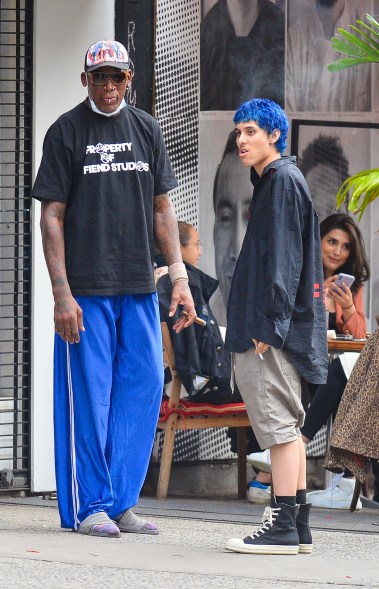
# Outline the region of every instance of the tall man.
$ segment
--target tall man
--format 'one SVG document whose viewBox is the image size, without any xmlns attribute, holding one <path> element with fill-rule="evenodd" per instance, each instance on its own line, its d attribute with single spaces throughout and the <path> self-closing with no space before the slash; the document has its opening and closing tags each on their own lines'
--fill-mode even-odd
<svg viewBox="0 0 379 589">
<path fill-rule="evenodd" d="M 153 534 L 159 533 L 157 527 L 136 516 L 130 508 L 137 503 L 146 472 L 154 438 L 163 384 L 163 366 L 158 304 L 153 271 L 154 238 L 165 257 L 173 284 L 170 314 L 174 313 L 180 303 L 189 314 L 189 318 L 180 317 L 175 326 L 177 332 L 192 323 L 195 313 L 185 268 L 182 262 L 176 217 L 167 192 L 175 187 L 176 183 L 158 124 L 149 114 L 125 104 L 124 96 L 132 79 L 126 47 L 115 41 L 105 40 L 93 44 L 86 53 L 81 82 L 89 90 L 86 100 L 59 118 L 46 133 L 42 160 L 33 190 L 33 197 L 42 202 L 41 225 L 44 251 L 55 301 L 54 412 L 56 475 L 61 525 L 89 535 L 119 537 L 120 531 Z"/>
<path fill-rule="evenodd" d="M 304 413 L 301 402 L 301 375 L 309 382 L 320 383 L 326 382 L 327 368 L 326 325 L 321 288 L 323 279 L 318 221 L 305 180 L 292 157 L 283 157 L 289 124 L 284 111 L 275 103 L 266 99 L 255 99 L 243 104 L 235 113 L 236 137 L 241 163 L 250 169 L 254 189 L 248 226 L 231 285 L 228 307 L 226 345 L 234 353 L 236 381 L 245 403 L 252 426 L 260 446 L 271 450 L 272 474 L 274 494 L 267 518 L 259 529 L 242 540 L 232 538 L 225 547 L 234 552 L 276 554 L 294 554 L 312 551 L 312 540 L 309 525 L 309 507 L 306 503 L 306 463 L 305 452 L 299 429 L 303 425 Z"/>
</svg>

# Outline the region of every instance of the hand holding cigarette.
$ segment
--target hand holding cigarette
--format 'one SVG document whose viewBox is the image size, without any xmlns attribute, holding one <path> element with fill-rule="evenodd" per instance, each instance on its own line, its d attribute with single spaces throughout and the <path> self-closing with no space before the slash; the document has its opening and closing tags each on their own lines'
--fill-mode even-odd
<svg viewBox="0 0 379 589">
<path fill-rule="evenodd" d="M 199 325 L 204 326 L 206 325 L 206 321 L 200 318 L 201 317 L 196 317 L 194 321 L 194 323 L 198 324 Z M 189 316 L 188 312 L 183 310 L 181 314 L 188 318 Z"/>
<path fill-rule="evenodd" d="M 253 338 L 253 342 L 255 347 L 255 354 L 258 355 L 261 360 L 264 360 L 264 358 L 263 354 L 269 349 L 269 345 L 259 341 Z"/>
</svg>

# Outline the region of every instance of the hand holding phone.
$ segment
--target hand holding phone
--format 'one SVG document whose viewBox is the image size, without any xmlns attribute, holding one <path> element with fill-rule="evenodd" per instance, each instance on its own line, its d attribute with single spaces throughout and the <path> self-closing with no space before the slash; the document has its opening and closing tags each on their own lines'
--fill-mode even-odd
<svg viewBox="0 0 379 589">
<path fill-rule="evenodd" d="M 343 282 L 349 288 L 351 287 L 355 279 L 356 278 L 352 275 L 341 273 L 339 273 L 336 279 L 333 283 L 335 285 L 341 288 L 343 288 Z"/>
<path fill-rule="evenodd" d="M 351 292 L 344 290 L 344 283 L 349 290 L 354 281 L 355 277 L 352 275 L 340 273 L 335 277 L 331 277 L 327 279 L 324 284 L 324 288 L 326 289 L 326 296 L 330 299 L 335 299 L 339 304 L 343 306 L 344 301 L 339 299 L 347 296 L 348 293 L 351 298 Z M 334 286 L 340 287 L 338 288 L 342 290 L 342 293 L 337 292 L 337 290 Z M 346 307 L 346 300 L 345 305 Z"/>
</svg>

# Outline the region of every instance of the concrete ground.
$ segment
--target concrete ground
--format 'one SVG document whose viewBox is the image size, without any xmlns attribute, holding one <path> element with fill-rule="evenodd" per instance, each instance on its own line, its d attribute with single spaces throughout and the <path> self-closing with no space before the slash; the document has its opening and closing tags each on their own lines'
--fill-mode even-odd
<svg viewBox="0 0 379 589">
<path fill-rule="evenodd" d="M 0 586 L 18 589 L 31 588 L 46 589 L 111 588 L 198 589 L 233 589 L 240 587 L 267 589 L 326 589 L 332 587 L 379 587 L 379 511 L 364 509 L 366 524 L 358 531 L 315 530 L 314 535 L 315 550 L 311 555 L 283 556 L 264 556 L 235 554 L 224 551 L 225 541 L 231 537 L 243 537 L 252 530 L 251 524 L 191 518 L 191 512 L 184 518 L 161 516 L 148 517 L 160 526 L 160 534 L 156 536 L 124 534 L 118 539 L 108 539 L 84 536 L 60 529 L 58 510 L 47 501 L 46 506 L 8 503 L 4 498 L 0 504 Z M 337 510 L 330 510 L 330 518 L 338 519 Z M 138 507 L 138 513 L 143 515 L 143 507 Z"/>
</svg>

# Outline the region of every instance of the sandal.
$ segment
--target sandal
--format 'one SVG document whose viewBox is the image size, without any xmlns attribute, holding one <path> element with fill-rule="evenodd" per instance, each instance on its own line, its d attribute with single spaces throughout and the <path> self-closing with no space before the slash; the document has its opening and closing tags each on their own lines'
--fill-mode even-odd
<svg viewBox="0 0 379 589">
<path fill-rule="evenodd" d="M 128 508 L 124 513 L 119 519 L 115 519 L 119 528 L 120 532 L 144 534 L 155 535 L 159 533 L 158 527 L 134 514 L 132 510 Z"/>
<path fill-rule="evenodd" d="M 121 536 L 119 527 L 111 520 L 105 512 L 98 512 L 93 514 L 92 514 L 86 518 L 81 522 L 77 531 L 78 533 L 91 536 L 107 537 L 112 538 Z"/>
</svg>

